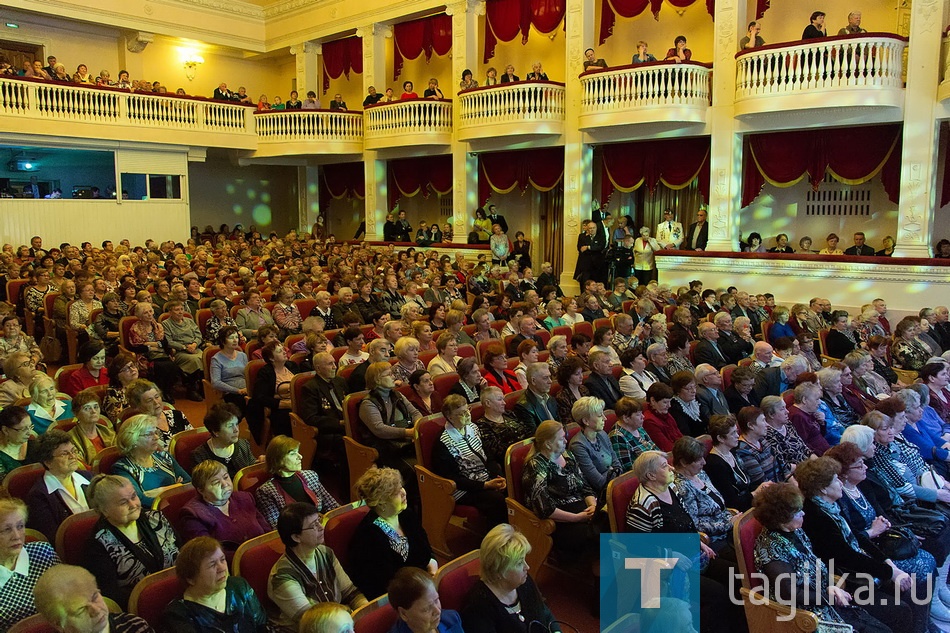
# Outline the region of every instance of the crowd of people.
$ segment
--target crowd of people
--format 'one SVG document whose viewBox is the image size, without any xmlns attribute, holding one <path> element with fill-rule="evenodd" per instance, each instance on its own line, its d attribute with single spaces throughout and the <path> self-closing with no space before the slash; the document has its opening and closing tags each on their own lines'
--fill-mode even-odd
<svg viewBox="0 0 950 633">
<path fill-rule="evenodd" d="M 885 300 L 871 297 L 856 319 L 820 297 L 790 307 L 738 289 L 705 289 L 698 280 L 678 290 L 621 278 L 609 289 L 594 278 L 584 279 L 580 296 L 565 295 L 549 262 L 539 275 L 494 248 L 474 261 L 428 251 L 321 240 L 293 231 L 283 238 L 222 226 L 219 231 L 196 229 L 188 243 L 45 245 L 39 235 L 27 246 L 0 249 L 3 281 L 30 279 L 6 300 L 0 340 L 0 481 L 20 465 L 41 464 L 45 471 L 23 498 L 0 497 L 0 631 L 36 611 L 59 628 L 81 611 L 124 631 L 148 631 L 148 625 L 128 614 L 107 615 L 98 592 L 125 608 L 134 586 L 148 574 L 174 566 L 185 592 L 162 616 L 166 629 L 266 631 L 263 597 L 228 571 L 238 545 L 275 529 L 286 550 L 271 572 L 267 591 L 281 626 L 308 632 L 339 631 L 351 611 L 385 593 L 398 614 L 397 632 L 521 630 L 526 619 L 560 630 L 526 571 L 531 544 L 506 522 L 504 459 L 509 445 L 533 437 L 521 484 L 526 508 L 555 523 L 554 554 L 568 569 L 583 569 L 595 556 L 608 484 L 629 471 L 640 481 L 621 522 L 635 532 L 702 532 L 702 630 L 744 631 L 745 615 L 727 593 L 737 560 L 731 531 L 739 512 L 753 509 L 764 529 L 755 544 L 756 565 L 769 577 L 808 584 L 807 570 L 827 565 L 869 577 L 897 601 L 842 608 L 866 586 L 818 587 L 830 601 L 794 603 L 830 624 L 849 623 L 860 631 L 931 630 L 931 621 L 950 622 L 946 564 L 950 545 L 950 309 L 930 306 L 891 325 Z M 430 457 L 433 472 L 456 483 L 456 504 L 473 506 L 485 520 L 480 581 L 460 613 L 439 609 L 432 577 L 438 566 L 420 516 L 424 509 L 414 474 L 416 425 L 423 416 L 441 413 L 446 423 Z M 323 544 L 322 515 L 344 502 L 324 484 L 326 472 L 345 472 L 343 404 L 348 394 L 365 392 L 357 414 L 379 459 L 352 484 L 369 509 L 344 553 Z M 193 425 L 172 403 L 176 394 L 201 401 L 203 378 L 223 397 L 201 420 L 210 435 L 182 464 L 170 450 L 171 437 Z M 53 540 L 68 516 L 89 510 L 99 515 L 81 559 L 64 564 L 48 542 L 24 540 L 26 526 Z M 321 438 L 315 463 L 303 463 L 301 442 L 291 436 L 289 384 L 301 371 L 311 371 L 296 412 Z M 78 370 L 55 382 L 52 340 L 68 329 L 79 337 Z M 173 518 L 151 508 L 159 496 L 189 482 L 196 496 Z M 269 477 L 253 494 L 233 489 L 236 473 L 263 460 Z M 114 446 L 119 454 L 108 472 L 90 472 L 97 455 Z M 773 584 L 775 600 L 801 600 L 784 581 Z M 935 581 L 933 600 L 923 606 L 909 597 Z M 254 357 L 264 361 L 253 385 L 246 383 L 245 369 Z M 504 217 L 489 207 L 492 229 L 507 229 Z M 444 392 L 432 380 L 446 374 L 458 376 Z M 201 354 L 216 343 L 207 377 Z M 47 591 L 67 584 L 91 588 L 85 592 Z M 136 316 L 125 341 L 118 321 Z M 692 240 L 699 234 L 680 228 L 678 238 Z"/>
</svg>

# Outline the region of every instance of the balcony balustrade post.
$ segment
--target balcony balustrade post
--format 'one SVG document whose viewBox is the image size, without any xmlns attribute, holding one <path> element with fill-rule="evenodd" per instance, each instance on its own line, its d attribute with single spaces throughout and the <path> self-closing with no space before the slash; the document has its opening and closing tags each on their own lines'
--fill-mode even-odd
<svg viewBox="0 0 950 633">
<path fill-rule="evenodd" d="M 363 154 L 365 185 L 364 213 L 366 228 L 366 239 L 372 241 L 382 239 L 382 228 L 388 208 L 387 173 L 387 164 L 385 160 L 379 160 L 377 151 L 365 149 Z M 363 58 L 363 86 L 365 95 L 371 85 L 378 88 L 383 93 L 388 82 L 386 75 L 386 39 L 392 37 L 392 26 L 376 23 L 357 29 L 356 35 L 362 38 Z M 368 111 L 364 110 L 364 135 L 372 120 Z M 373 111 L 373 115 L 389 116 L 388 108 L 380 108 Z"/>
<path fill-rule="evenodd" d="M 946 16 L 946 1 L 918 1 L 911 6 L 910 29 L 910 40 L 913 44 L 908 55 L 903 127 L 901 180 L 895 256 L 928 257 L 931 249 L 934 217 L 937 206 L 938 139 L 939 133 L 937 92 L 940 79 L 941 25 L 941 8 Z"/>
</svg>

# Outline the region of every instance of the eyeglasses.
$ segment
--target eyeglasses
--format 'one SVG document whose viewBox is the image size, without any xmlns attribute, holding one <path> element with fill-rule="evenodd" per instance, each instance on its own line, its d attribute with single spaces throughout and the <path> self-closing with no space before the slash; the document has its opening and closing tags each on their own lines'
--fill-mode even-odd
<svg viewBox="0 0 950 633">
<path fill-rule="evenodd" d="M 80 455 L 79 451 L 74 448 L 67 451 L 54 454 L 52 456 L 57 458 L 64 457 L 68 457 L 72 458 L 75 457 L 79 457 Z"/>
<path fill-rule="evenodd" d="M 130 371 L 131 371 L 137 368 L 136 367 L 134 363 L 129 363 L 118 370 L 119 373 Z"/>
<path fill-rule="evenodd" d="M 31 431 L 35 428 L 32 422 L 31 422 L 26 425 L 27 426 L 15 427 L 10 427 L 10 429 L 16 432 Z"/>
</svg>

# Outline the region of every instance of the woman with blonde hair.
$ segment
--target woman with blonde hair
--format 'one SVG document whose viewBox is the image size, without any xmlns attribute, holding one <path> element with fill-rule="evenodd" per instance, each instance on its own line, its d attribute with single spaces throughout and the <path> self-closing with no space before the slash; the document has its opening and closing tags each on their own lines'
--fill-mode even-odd
<svg viewBox="0 0 950 633">
<path fill-rule="evenodd" d="M 300 617 L 299 633 L 354 633 L 354 624 L 349 609 L 341 604 L 332 602 L 322 602 L 311 607 Z"/>
<path fill-rule="evenodd" d="M 153 416 L 140 414 L 131 417 L 122 424 L 116 438 L 116 444 L 122 454 L 113 467 L 114 474 L 123 476 L 131 482 L 142 503 L 150 508 L 157 496 L 166 490 L 181 484 L 191 482 L 191 477 L 165 449 L 161 441 L 161 435 L 156 425 L 156 420 Z"/>
<path fill-rule="evenodd" d="M 271 527 L 275 527 L 281 510 L 287 503 L 295 501 L 313 504 L 320 513 L 339 507 L 338 501 L 326 490 L 315 471 L 302 468 L 302 458 L 299 451 L 300 443 L 295 439 L 278 434 L 269 442 L 265 454 L 265 463 L 269 472 L 274 476 L 259 487 L 255 493 L 258 508 Z"/>
<path fill-rule="evenodd" d="M 389 582 L 400 568 L 410 566 L 425 570 L 434 575 L 438 566 L 433 554 L 426 534 L 415 512 L 408 509 L 406 490 L 403 486 L 403 478 L 397 470 L 390 468 L 380 468 L 373 466 L 356 483 L 357 492 L 371 509 L 357 527 L 349 546 L 349 563 L 352 579 L 367 598 L 372 600 L 385 593 Z"/>
<path fill-rule="evenodd" d="M 74 417 L 70 400 L 58 400 L 56 387 L 52 378 L 45 374 L 37 373 L 30 385 L 29 390 L 32 401 L 26 408 L 33 423 L 35 432 L 39 435 L 45 433 L 48 428 L 58 421 L 68 420 Z"/>
</svg>

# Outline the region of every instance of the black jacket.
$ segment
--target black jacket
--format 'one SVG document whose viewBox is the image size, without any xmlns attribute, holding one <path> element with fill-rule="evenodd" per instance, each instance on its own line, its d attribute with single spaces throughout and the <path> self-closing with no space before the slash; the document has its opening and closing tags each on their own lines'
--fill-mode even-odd
<svg viewBox="0 0 950 633">
<path fill-rule="evenodd" d="M 346 386 L 342 378 L 335 376 L 328 381 L 319 376 L 315 376 L 302 387 L 301 416 L 306 424 L 318 428 L 321 433 L 340 434 L 344 433 L 342 405 L 346 394 Z M 333 399 L 334 393 L 341 409 L 337 409 Z"/>
<path fill-rule="evenodd" d="M 598 398 L 604 401 L 605 405 L 605 409 L 613 409 L 617 401 L 623 395 L 619 385 L 618 380 L 611 375 L 601 375 L 592 372 L 585 381 L 584 385 L 589 389 L 590 395 Z"/>
<path fill-rule="evenodd" d="M 374 522 L 378 516 L 372 508 L 357 527 L 350 542 L 348 556 L 349 563 L 348 570 L 351 578 L 367 599 L 372 600 L 385 593 L 388 585 L 397 571 L 402 567 L 411 566 L 425 570 L 433 554 L 425 531 L 413 510 L 407 509 L 399 514 L 399 524 L 408 541 L 409 551 L 405 562 L 392 548 L 388 537 Z"/>
</svg>

